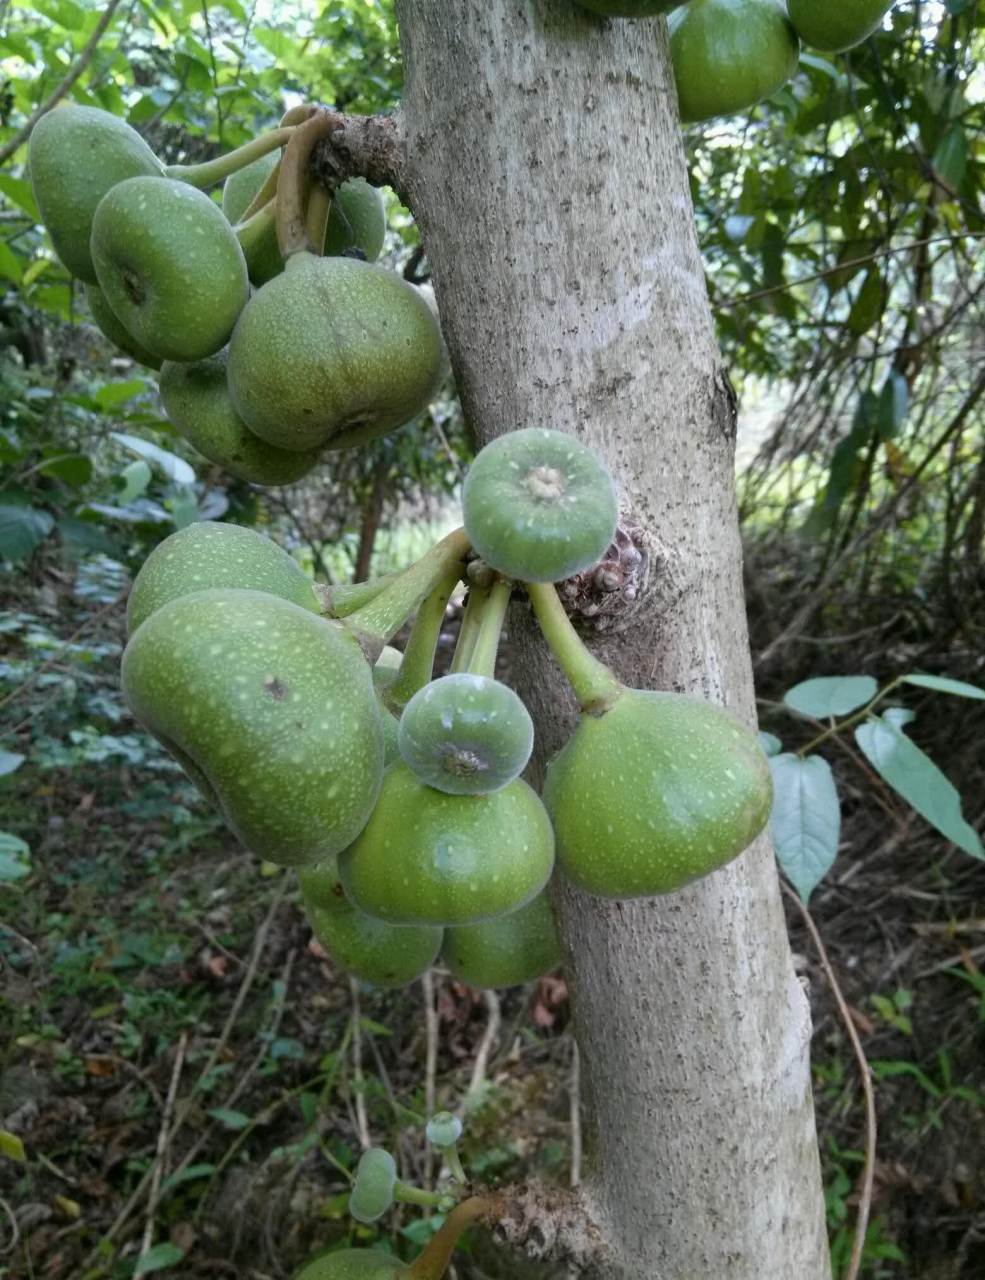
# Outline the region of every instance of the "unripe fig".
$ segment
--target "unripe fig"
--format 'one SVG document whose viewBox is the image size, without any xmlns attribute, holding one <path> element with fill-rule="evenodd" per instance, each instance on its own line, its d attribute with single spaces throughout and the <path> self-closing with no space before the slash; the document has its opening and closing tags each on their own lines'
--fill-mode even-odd
<svg viewBox="0 0 985 1280">
<path fill-rule="evenodd" d="M 680 6 L 686 0 L 576 0 L 579 7 L 601 16 L 635 18 L 656 16 Z"/>
<path fill-rule="evenodd" d="M 348 446 L 381 435 L 406 422 L 426 407 L 437 387 L 441 368 L 441 338 L 436 319 L 416 290 L 393 272 L 348 258 L 319 258 L 302 252 L 291 256 L 284 273 L 263 286 L 243 309 L 230 344 L 228 375 L 233 402 L 249 429 L 275 447 L 294 450 Z"/>
<path fill-rule="evenodd" d="M 399 1259 L 375 1249 L 345 1249 L 326 1254 L 307 1264 L 295 1275 L 294 1280 L 393 1280 L 405 1268 Z"/>
<path fill-rule="evenodd" d="M 96 284 L 86 283 L 83 288 L 94 322 L 106 338 L 139 363 L 150 369 L 159 369 L 162 363 L 161 358 L 145 350 L 127 330 L 110 308 L 102 292 Z"/>
<path fill-rule="evenodd" d="M 188 759 L 205 778 L 230 827 L 246 847 L 267 860 L 287 866 L 314 862 L 336 852 L 357 837 L 378 796 L 383 766 L 382 732 L 369 668 L 357 641 L 344 628 L 288 601 L 260 591 L 222 588 L 183 594 L 156 609 L 134 632 L 123 655 L 122 680 L 126 700 L 135 717 L 183 763 Z"/>
<path fill-rule="evenodd" d="M 137 132 L 121 119 L 106 111 L 72 104 L 60 106 L 40 118 L 30 137 L 29 160 L 32 188 L 40 213 L 57 255 L 72 275 L 93 285 L 98 280 L 90 251 L 90 237 L 94 212 L 105 194 L 122 180 L 141 175 L 164 178 L 164 167 Z"/>
<path fill-rule="evenodd" d="M 548 766 L 543 794 L 556 828 L 559 866 L 576 885 L 598 896 L 621 899 L 672 892 L 724 865 L 744 850 L 766 825 L 772 804 L 772 783 L 768 763 L 755 735 L 718 706 L 678 694 L 624 689 L 603 714 L 584 714 L 573 736 Z"/>
<path fill-rule="evenodd" d="M 159 384 L 162 404 L 170 421 L 199 453 L 237 478 L 260 486 L 276 486 L 292 484 L 311 471 L 318 461 L 318 451 L 297 452 L 278 449 L 255 436 L 245 425 L 234 408 L 228 389 L 226 374 L 227 350 L 194 362 L 164 362 Z"/>
<path fill-rule="evenodd" d="M 338 873 L 337 856 L 332 854 L 311 865 L 299 867 L 297 873 L 303 907 L 310 920 L 313 912 L 323 911 L 347 910 L 351 909 L 345 897 L 343 888 Z"/>
<path fill-rule="evenodd" d="M 381 1148 L 371 1148 L 363 1152 L 359 1161 L 349 1203 L 349 1213 L 355 1220 L 368 1225 L 376 1222 L 392 1207 L 397 1179 L 396 1163 L 389 1152 Z"/>
<path fill-rule="evenodd" d="M 146 618 L 167 602 L 180 596 L 210 588 L 233 587 L 268 593 L 320 614 L 320 605 L 312 582 L 292 557 L 267 536 L 238 525 L 204 521 L 194 523 L 164 539 L 149 555 L 136 576 L 127 603 L 127 630 L 131 635 Z"/>
<path fill-rule="evenodd" d="M 464 525 L 477 555 L 501 574 L 528 582 L 557 582 L 587 568 L 599 560 L 611 543 L 617 525 L 618 507 L 613 480 L 593 451 L 569 434 L 546 429 L 528 428 L 499 437 L 480 451 L 469 470 L 463 488 Z"/>
<path fill-rule="evenodd" d="M 225 180 L 222 190 L 221 205 L 222 211 L 230 223 L 235 225 L 240 222 L 244 214 L 281 158 L 280 152 L 274 149 L 230 174 Z"/>
<path fill-rule="evenodd" d="M 500 988 L 523 984 L 551 972 L 561 964 L 561 955 L 553 913 L 546 893 L 541 893 L 518 911 L 483 923 L 446 929 L 441 958 L 455 977 L 473 987 Z"/>
<path fill-rule="evenodd" d="M 427 925 L 398 927 L 373 918 L 346 903 L 340 907 L 306 907 L 306 914 L 316 937 L 330 957 L 339 967 L 356 977 L 381 987 L 401 987 L 422 976 L 434 963 L 440 950 L 443 933 L 442 928 Z"/>
<path fill-rule="evenodd" d="M 784 0 L 693 0 L 669 17 L 670 45 L 682 122 L 700 121 L 746 110 L 779 90 L 796 72 L 799 58 L 799 40 L 786 12 Z"/>
<path fill-rule="evenodd" d="M 790 19 L 804 43 L 826 52 L 842 52 L 857 46 L 879 29 L 885 16 L 893 6 L 894 0 L 786 0 Z"/>
<path fill-rule="evenodd" d="M 554 837 L 547 815 L 537 794 L 520 778 L 491 796 L 452 796 L 423 784 L 401 761 L 387 769 L 380 797 L 367 826 L 339 860 L 339 871 L 348 899 L 362 911 L 393 924 L 459 925 L 473 923 L 519 909 L 545 886 L 554 862 Z"/>
<path fill-rule="evenodd" d="M 397 742 L 402 759 L 420 779 L 438 790 L 456 795 L 487 794 L 501 789 L 520 775 L 528 763 L 533 746 L 534 728 L 528 710 L 514 691 L 495 679 L 463 672 L 441 677 L 418 691 L 407 704 L 400 719 Z"/>
<path fill-rule="evenodd" d="M 249 295 L 248 268 L 237 238 L 216 204 L 204 193 L 179 180 L 136 177 L 117 184 L 104 197 L 94 214 L 90 247 L 98 281 L 113 312 L 143 347 L 167 360 L 198 360 L 223 348 Z"/>
</svg>

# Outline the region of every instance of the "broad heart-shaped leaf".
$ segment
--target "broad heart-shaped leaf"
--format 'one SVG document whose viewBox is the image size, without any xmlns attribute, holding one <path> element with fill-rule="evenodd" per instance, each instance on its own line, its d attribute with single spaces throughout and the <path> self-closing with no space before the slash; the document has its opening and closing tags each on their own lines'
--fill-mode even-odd
<svg viewBox="0 0 985 1280">
<path fill-rule="evenodd" d="M 782 743 L 780 739 L 773 734 L 763 731 L 759 731 L 758 736 L 760 744 L 765 754 L 769 757 L 777 756 L 782 750 Z"/>
<path fill-rule="evenodd" d="M 159 466 L 167 477 L 177 483 L 183 485 L 192 484 L 195 479 L 195 473 L 189 464 L 175 455 L 146 440 L 126 433 L 111 432 L 112 438 L 135 455 Z"/>
<path fill-rule="evenodd" d="M 985 700 L 985 690 L 971 684 L 950 678 L 918 674 L 911 674 L 903 677 L 905 683 L 935 691 L 978 700 Z"/>
<path fill-rule="evenodd" d="M 791 752 L 770 758 L 774 787 L 774 802 L 770 822 L 776 856 L 783 871 L 805 903 L 831 866 L 837 854 L 841 820 L 840 805 L 832 772 L 826 760 L 819 756 L 799 757 Z"/>
<path fill-rule="evenodd" d="M 46 511 L 14 501 L 0 499 L 0 558 L 14 562 L 27 559 L 53 528 L 54 518 Z"/>
<path fill-rule="evenodd" d="M 785 704 L 794 710 L 817 719 L 848 714 L 871 701 L 879 688 L 876 680 L 868 676 L 844 676 L 840 677 L 822 677 L 801 682 L 789 690 L 784 697 Z"/>
<path fill-rule="evenodd" d="M 950 840 L 972 856 L 985 859 L 985 851 L 978 835 L 962 817 L 960 797 L 956 789 L 926 754 L 901 732 L 895 724 L 884 718 L 873 718 L 855 729 L 855 738 L 860 748 L 887 783 L 903 797 L 916 811 Z"/>
<path fill-rule="evenodd" d="M 155 1245 L 141 1257 L 133 1273 L 135 1277 L 166 1269 L 175 1265 L 183 1259 L 184 1253 L 180 1248 L 169 1242 Z"/>
</svg>

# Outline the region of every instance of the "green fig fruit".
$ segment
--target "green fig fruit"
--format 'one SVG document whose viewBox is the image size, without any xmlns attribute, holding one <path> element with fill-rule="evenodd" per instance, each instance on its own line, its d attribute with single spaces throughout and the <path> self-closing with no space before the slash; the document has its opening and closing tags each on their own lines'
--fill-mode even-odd
<svg viewBox="0 0 985 1280">
<path fill-rule="evenodd" d="M 744 850 L 766 825 L 773 801 L 770 767 L 755 735 L 722 708 L 701 700 L 670 693 L 624 689 L 603 714 L 584 714 L 573 736 L 549 764 L 543 795 L 556 829 L 559 866 L 577 886 L 601 897 L 621 899 L 670 893 L 724 865 Z"/>
<path fill-rule="evenodd" d="M 395 926 L 369 916 L 346 903 L 341 906 L 328 907 L 306 906 L 306 914 L 316 937 L 332 960 L 347 973 L 380 987 L 400 987 L 409 984 L 424 974 L 435 962 L 442 944 L 443 929 L 432 926 Z"/>
<path fill-rule="evenodd" d="M 151 369 L 159 369 L 162 362 L 160 358 L 147 351 L 138 343 L 117 318 L 108 304 L 97 284 L 86 283 L 83 288 L 94 322 L 101 332 L 116 346 L 139 363 Z"/>
<path fill-rule="evenodd" d="M 493 678 L 462 672 L 441 677 L 418 691 L 404 707 L 398 730 L 398 749 L 404 761 L 422 781 L 439 790 L 453 795 L 475 795 L 496 792 L 520 776 L 528 762 L 533 748 L 534 728 L 529 712 L 513 690 Z"/>
<path fill-rule="evenodd" d="M 386 231 L 386 212 L 381 192 L 360 176 L 347 181 L 338 188 L 334 196 L 326 230 L 326 235 L 323 253 L 327 256 L 339 256 L 356 251 L 362 254 L 366 262 L 375 262 L 382 252 Z"/>
<path fill-rule="evenodd" d="M 232 524 L 202 521 L 191 524 L 163 540 L 149 555 L 136 576 L 127 603 L 128 634 L 132 634 L 147 617 L 172 599 L 209 588 L 234 587 L 264 592 L 281 598 L 316 613 L 322 612 L 314 585 L 294 559 L 270 538 L 251 529 Z"/>
<path fill-rule="evenodd" d="M 339 859 L 339 870 L 347 898 L 362 911 L 393 924 L 459 925 L 473 923 L 520 909 L 545 886 L 554 863 L 554 837 L 547 815 L 537 794 L 520 778 L 491 796 L 452 796 L 426 786 L 401 762 L 387 769 L 380 797 L 367 826 Z"/>
<path fill-rule="evenodd" d="M 217 205 L 203 192 L 177 180 L 135 176 L 117 184 L 101 200 L 93 218 L 90 245 L 98 282 L 116 316 L 144 348 L 168 360 L 198 360 L 223 348 L 250 294 L 246 261 L 236 237 Z"/>
<path fill-rule="evenodd" d="M 790 19 L 803 43 L 826 52 L 842 52 L 857 46 L 879 29 L 885 16 L 893 6 L 894 0 L 786 0 Z"/>
<path fill-rule="evenodd" d="M 692 0 L 669 18 L 671 56 L 675 75 L 681 120 L 688 123 L 744 111 L 776 92 L 796 73 L 799 57 L 799 40 L 786 12 L 784 0 Z"/>
<path fill-rule="evenodd" d="M 201 360 L 193 362 L 165 362 L 162 368 L 159 387 L 162 404 L 169 420 L 199 453 L 240 480 L 266 487 L 293 484 L 312 470 L 320 457 L 317 451 L 297 452 L 278 449 L 255 436 L 244 424 L 234 408 L 228 389 L 226 375 L 227 349 Z"/>
<path fill-rule="evenodd" d="M 358 1163 L 355 1178 L 349 1200 L 349 1214 L 357 1221 L 367 1225 L 377 1222 L 394 1205 L 394 1193 L 397 1181 L 397 1170 L 395 1161 L 388 1151 L 381 1148 L 369 1148 L 363 1152 Z"/>
<path fill-rule="evenodd" d="M 455 977 L 473 987 L 486 988 L 502 988 L 524 984 L 551 972 L 561 964 L 561 956 L 554 916 L 546 893 L 541 893 L 518 911 L 483 923 L 446 929 L 441 957 Z"/>
<path fill-rule="evenodd" d="M 313 911 L 349 910 L 350 906 L 347 902 L 338 872 L 337 856 L 332 854 L 310 865 L 299 867 L 297 873 L 302 903 L 306 913 L 310 916 Z"/>
<path fill-rule="evenodd" d="M 375 1249 L 347 1249 L 325 1254 L 304 1266 L 295 1276 L 293 1280 L 394 1280 L 405 1268 L 399 1259 Z"/>
<path fill-rule="evenodd" d="M 414 288 L 392 272 L 350 258 L 319 258 L 301 252 L 291 257 L 283 274 L 265 284 L 243 309 L 230 342 L 228 377 L 233 402 L 248 428 L 272 445 L 291 450 L 348 446 L 381 435 L 408 421 L 426 407 L 437 387 L 441 364 L 441 335 L 433 313 Z"/>
<path fill-rule="evenodd" d="M 240 222 L 245 212 L 252 202 L 282 157 L 279 150 L 269 152 L 230 174 L 225 180 L 222 191 L 221 208 L 228 221 L 234 225 Z"/>
<path fill-rule="evenodd" d="M 32 188 L 42 219 L 58 257 L 73 276 L 93 284 L 98 280 L 90 252 L 90 236 L 94 212 L 105 194 L 119 182 L 139 175 L 163 179 L 165 168 L 137 132 L 124 121 L 104 110 L 71 104 L 59 106 L 40 118 L 30 137 L 29 160 Z"/>
<path fill-rule="evenodd" d="M 686 0 L 575 0 L 579 7 L 596 14 L 608 17 L 635 18 L 656 16 L 667 12 L 686 2 Z"/>
<path fill-rule="evenodd" d="M 596 564 L 610 545 L 616 530 L 618 506 L 613 480 L 594 452 L 569 434 L 546 429 L 528 428 L 499 437 L 480 451 L 466 475 L 462 501 L 465 528 L 477 554 L 502 575 L 528 582 L 557 582 Z"/>
<path fill-rule="evenodd" d="M 369 668 L 357 641 L 342 627 L 279 597 L 254 590 L 219 588 L 178 596 L 155 610 L 134 632 L 123 654 L 122 679 L 125 698 L 136 719 L 183 763 L 189 760 L 206 780 L 230 827 L 248 849 L 271 862 L 289 866 L 318 861 L 353 841 L 370 815 L 379 791 L 383 768 L 382 731 Z"/>
</svg>

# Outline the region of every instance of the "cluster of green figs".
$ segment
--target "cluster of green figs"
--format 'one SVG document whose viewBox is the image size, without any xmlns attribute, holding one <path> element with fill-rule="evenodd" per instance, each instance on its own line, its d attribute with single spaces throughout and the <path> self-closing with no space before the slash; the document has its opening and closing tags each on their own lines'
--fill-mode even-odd
<svg viewBox="0 0 985 1280">
<path fill-rule="evenodd" d="M 560 957 L 547 886 L 555 870 L 586 892 L 614 900 L 670 893 L 723 865 L 742 851 L 765 825 L 772 802 L 770 771 L 755 734 L 710 702 L 677 694 L 628 689 L 585 647 L 553 585 L 598 564 L 613 544 L 619 510 L 613 479 L 592 450 L 567 433 L 529 427 L 497 438 L 478 454 L 463 483 L 463 528 L 455 529 L 402 573 L 356 585 L 319 588 L 273 540 L 237 525 L 195 522 L 157 545 L 139 571 L 128 601 L 129 639 L 122 660 L 122 686 L 133 715 L 169 750 L 249 851 L 271 862 L 297 868 L 303 905 L 318 940 L 340 968 L 378 985 L 409 983 L 439 960 L 462 981 L 481 987 L 514 986 L 555 968 Z M 497 653 L 511 600 L 525 598 L 577 698 L 582 714 L 571 739 L 548 764 L 541 796 L 523 779 L 535 740 L 531 717 L 518 694 L 495 676 Z M 435 652 L 449 598 L 463 580 L 469 589 L 450 672 L 434 679 Z M 402 654 L 389 643 L 413 619 Z"/>
<path fill-rule="evenodd" d="M 773 95 L 794 75 L 798 65 L 801 42 L 825 53 L 843 52 L 863 42 L 878 29 L 895 0 L 575 0 L 582 9 L 601 16 L 613 18 L 646 18 L 669 13 L 670 48 L 682 121 L 701 121 L 742 111 Z"/>
<path fill-rule="evenodd" d="M 41 119 L 31 135 L 29 160 L 34 196 L 57 255 L 84 288 L 94 321 L 119 348 L 149 368 L 158 369 L 162 404 L 173 426 L 198 452 L 239 479 L 259 485 L 293 484 L 312 469 L 324 451 L 354 446 L 408 422 L 428 406 L 446 374 L 446 357 L 430 295 L 374 262 L 384 245 L 386 222 L 382 195 L 362 178 L 350 179 L 332 193 L 312 180 L 311 154 L 331 125 L 329 114 L 308 106 L 289 111 L 280 127 L 215 160 L 195 165 L 164 165 L 135 130 L 110 112 L 73 104 L 56 108 Z M 224 181 L 220 205 L 206 191 Z"/>
</svg>

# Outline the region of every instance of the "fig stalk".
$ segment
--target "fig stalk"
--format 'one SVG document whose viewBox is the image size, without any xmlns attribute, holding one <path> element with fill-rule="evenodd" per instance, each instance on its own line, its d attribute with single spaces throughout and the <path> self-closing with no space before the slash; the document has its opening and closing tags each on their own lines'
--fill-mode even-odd
<svg viewBox="0 0 985 1280">
<path fill-rule="evenodd" d="M 328 221 L 332 206 L 332 196 L 326 188 L 318 183 L 311 186 L 305 215 L 307 240 L 311 246 L 324 246 Z"/>
<path fill-rule="evenodd" d="M 499 578 L 492 587 L 480 613 L 476 638 L 465 669 L 470 674 L 494 678 L 496 661 L 502 631 L 513 588 L 512 583 Z"/>
<path fill-rule="evenodd" d="M 314 244 L 309 238 L 304 211 L 308 182 L 308 164 L 316 144 L 330 135 L 336 120 L 328 111 L 318 110 L 300 125 L 295 126 L 283 156 L 277 189 L 278 205 L 278 218 L 277 227 L 279 247 L 284 260 L 304 251 L 319 256 L 322 244 Z"/>
<path fill-rule="evenodd" d="M 490 588 L 476 585 L 471 585 L 461 623 L 459 635 L 449 672 L 455 674 L 463 672 L 467 669 L 478 634 L 483 609 L 490 593 Z"/>
<path fill-rule="evenodd" d="M 583 711 L 598 715 L 609 709 L 621 694 L 623 687 L 611 670 L 589 652 L 571 622 L 552 584 L 526 583 L 525 586 L 539 625 L 546 641 L 578 698 Z"/>
<path fill-rule="evenodd" d="M 355 613 L 365 605 L 376 599 L 388 587 L 394 582 L 399 575 L 390 574 L 355 583 L 331 584 L 315 583 L 315 590 L 320 600 L 322 613 L 327 617 L 338 619 L 345 618 Z"/>
<path fill-rule="evenodd" d="M 296 126 L 276 129 L 260 136 L 232 151 L 212 160 L 192 165 L 167 165 L 165 172 L 167 177 L 184 182 L 199 189 L 205 189 L 216 184 L 235 172 L 272 151 L 289 143 L 296 130 Z"/>
<path fill-rule="evenodd" d="M 448 1216 L 444 1223 L 414 1263 L 397 1273 L 397 1280 L 441 1280 L 450 1264 L 455 1249 L 461 1236 L 468 1227 L 479 1221 L 493 1217 L 498 1207 L 496 1198 L 484 1196 L 476 1196 L 460 1203 Z"/>
<path fill-rule="evenodd" d="M 275 199 L 277 192 L 281 163 L 279 158 L 238 220 L 239 225 L 245 223 L 255 214 Z"/>
<path fill-rule="evenodd" d="M 435 654 L 448 601 L 461 577 L 456 567 L 451 569 L 421 604 L 407 643 L 397 677 L 387 690 L 384 699 L 394 714 L 398 714 L 417 691 L 427 685 L 432 676 Z"/>
</svg>

